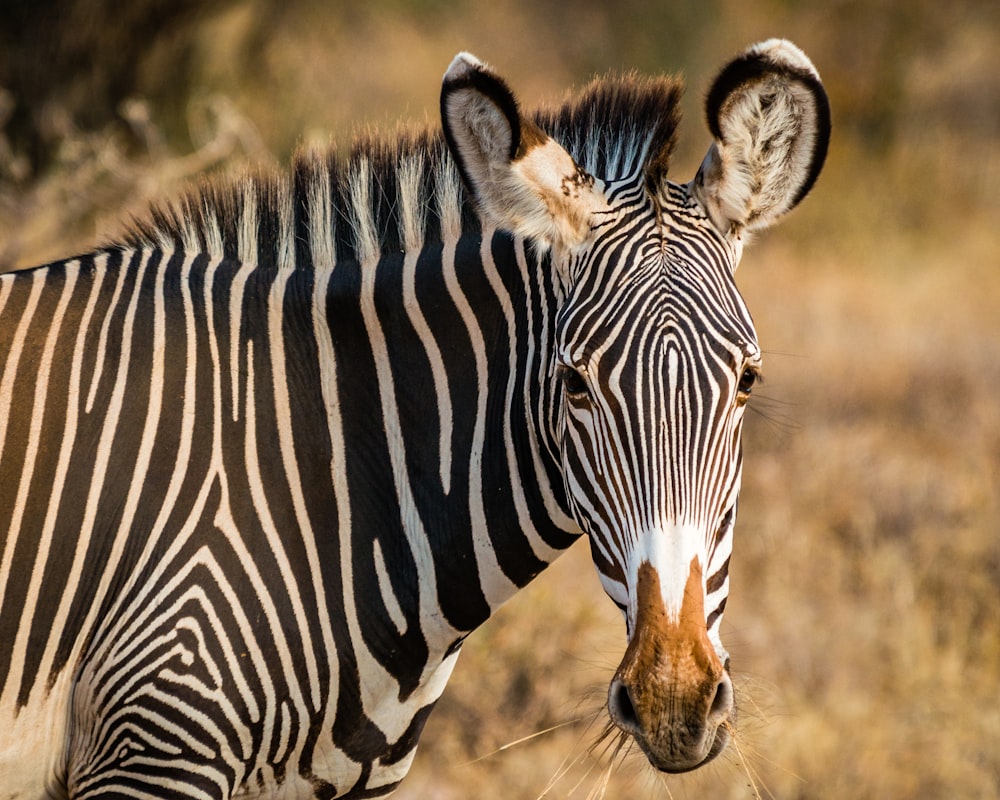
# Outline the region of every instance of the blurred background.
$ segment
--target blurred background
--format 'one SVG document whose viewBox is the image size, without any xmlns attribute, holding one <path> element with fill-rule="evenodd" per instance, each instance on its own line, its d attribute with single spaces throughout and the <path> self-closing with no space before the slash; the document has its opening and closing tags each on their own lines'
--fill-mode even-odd
<svg viewBox="0 0 1000 800">
<path fill-rule="evenodd" d="M 619 68 L 684 73 L 689 87 L 673 178 L 688 181 L 709 144 L 700 103 L 717 68 L 749 43 L 776 35 L 793 39 L 814 59 L 830 94 L 836 128 L 825 173 L 804 205 L 747 249 L 739 275 L 766 353 L 766 383 L 755 396 L 746 428 L 744 485 L 723 639 L 731 652 L 741 714 L 736 748 L 694 776 L 655 775 L 637 754 L 614 758 L 597 741 L 605 690 L 625 645 L 622 619 L 598 587 L 585 545 L 575 547 L 469 640 L 399 798 L 994 798 L 1000 795 L 1000 91 L 1000 4 L 987 0 L 698 1 L 414 0 L 130 0 L 0 0 L 0 270 L 26 266 L 91 248 L 154 197 L 174 193 L 199 174 L 286 164 L 294 147 L 330 142 L 346 148 L 358 130 L 393 130 L 399 120 L 436 123 L 440 76 L 457 50 L 470 49 L 505 74 L 526 107 L 558 100 L 593 74 Z"/>
</svg>

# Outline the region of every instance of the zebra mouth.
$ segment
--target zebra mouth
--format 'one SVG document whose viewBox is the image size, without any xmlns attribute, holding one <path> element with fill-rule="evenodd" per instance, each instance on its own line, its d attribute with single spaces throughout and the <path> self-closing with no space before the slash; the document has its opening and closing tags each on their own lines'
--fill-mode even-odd
<svg viewBox="0 0 1000 800">
<path fill-rule="evenodd" d="M 731 735 L 727 724 L 723 724 L 717 729 L 711 746 L 706 756 L 702 760 L 691 763 L 685 763 L 677 761 L 666 761 L 658 754 L 654 754 L 636 737 L 638 743 L 652 766 L 661 772 L 669 774 L 681 774 L 694 771 L 711 762 L 725 750 L 729 743 Z"/>
<path fill-rule="evenodd" d="M 693 771 L 712 761 L 726 749 L 732 737 L 736 716 L 736 710 L 731 698 L 725 701 L 725 711 L 713 713 L 714 718 L 701 723 L 694 719 L 682 716 L 672 719 L 647 717 L 645 724 L 640 721 L 624 687 L 616 681 L 612 686 L 609 710 L 613 724 L 634 740 L 654 768 L 664 773 L 677 774 Z"/>
</svg>

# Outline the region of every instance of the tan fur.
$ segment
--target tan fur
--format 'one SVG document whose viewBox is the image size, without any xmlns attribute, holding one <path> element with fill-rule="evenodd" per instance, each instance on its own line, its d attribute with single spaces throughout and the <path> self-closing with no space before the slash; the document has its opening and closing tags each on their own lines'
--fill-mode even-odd
<svg viewBox="0 0 1000 800">
<path fill-rule="evenodd" d="M 700 562 L 696 556 L 691 562 L 680 615 L 675 621 L 671 619 L 664 604 L 658 572 L 647 562 L 639 567 L 637 585 L 637 612 L 630 642 L 616 675 L 616 680 L 626 687 L 641 730 L 636 739 L 655 764 L 673 765 L 687 759 L 694 767 L 707 757 L 715 741 L 715 729 L 723 719 L 712 721 L 712 708 L 720 682 L 724 679 L 725 670 L 708 636 L 704 611 L 704 588 Z"/>
</svg>

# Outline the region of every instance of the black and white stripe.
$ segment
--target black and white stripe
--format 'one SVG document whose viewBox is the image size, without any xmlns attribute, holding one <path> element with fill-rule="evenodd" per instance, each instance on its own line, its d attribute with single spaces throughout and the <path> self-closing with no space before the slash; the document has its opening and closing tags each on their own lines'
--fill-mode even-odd
<svg viewBox="0 0 1000 800">
<path fill-rule="evenodd" d="M 471 162 L 451 156 L 442 137 L 428 134 L 360 145 L 349 159 L 302 155 L 289 175 L 206 185 L 179 202 L 155 210 L 118 243 L 74 259 L 0 277 L 0 643 L 0 751 L 3 796 L 104 797 L 382 797 L 405 776 L 424 722 L 452 671 L 463 638 L 586 530 L 608 593 L 628 614 L 636 553 L 655 561 L 649 534 L 679 527 L 705 540 L 708 628 L 718 647 L 739 475 L 740 376 L 759 360 L 752 324 L 732 281 L 740 244 L 718 231 L 691 189 L 664 179 L 677 116 L 675 83 L 627 77 L 596 82 L 581 99 L 522 128 L 550 132 L 582 166 L 562 183 L 566 198 L 601 190 L 602 210 L 559 228 L 584 231 L 589 245 L 572 249 L 525 232 L 465 197 Z M 519 154 L 529 172 L 558 151 L 538 140 Z M 461 64 L 446 75 L 446 92 L 460 82 Z"/>
</svg>

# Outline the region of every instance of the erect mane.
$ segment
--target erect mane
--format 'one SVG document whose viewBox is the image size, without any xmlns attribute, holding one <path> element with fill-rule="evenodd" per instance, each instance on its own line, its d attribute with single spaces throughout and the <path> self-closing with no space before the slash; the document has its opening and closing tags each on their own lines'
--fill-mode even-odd
<svg viewBox="0 0 1000 800">
<path fill-rule="evenodd" d="M 480 228 L 480 223 L 439 130 L 426 128 L 389 137 L 367 136 L 359 139 L 345 157 L 336 151 L 296 153 L 290 173 L 256 173 L 233 179 L 206 178 L 177 200 L 152 206 L 145 218 L 135 219 L 115 246 L 181 249 L 278 267 L 350 258 L 365 262 L 393 252 L 405 252 Z M 654 182 L 665 178 L 679 118 L 680 81 L 671 77 L 644 77 L 630 73 L 594 79 L 579 95 L 555 107 L 543 108 L 530 115 L 539 126 L 563 145 L 583 168 L 603 179 L 626 179 L 643 174 Z"/>
<path fill-rule="evenodd" d="M 670 156 L 676 142 L 683 85 L 678 78 L 671 76 L 648 77 L 632 72 L 596 78 L 576 97 L 566 101 L 561 107 L 536 112 L 535 119 L 539 126 L 564 146 L 579 164 L 592 174 L 603 179 L 628 179 L 643 170 L 651 181 L 659 181 L 666 177 Z"/>
</svg>

